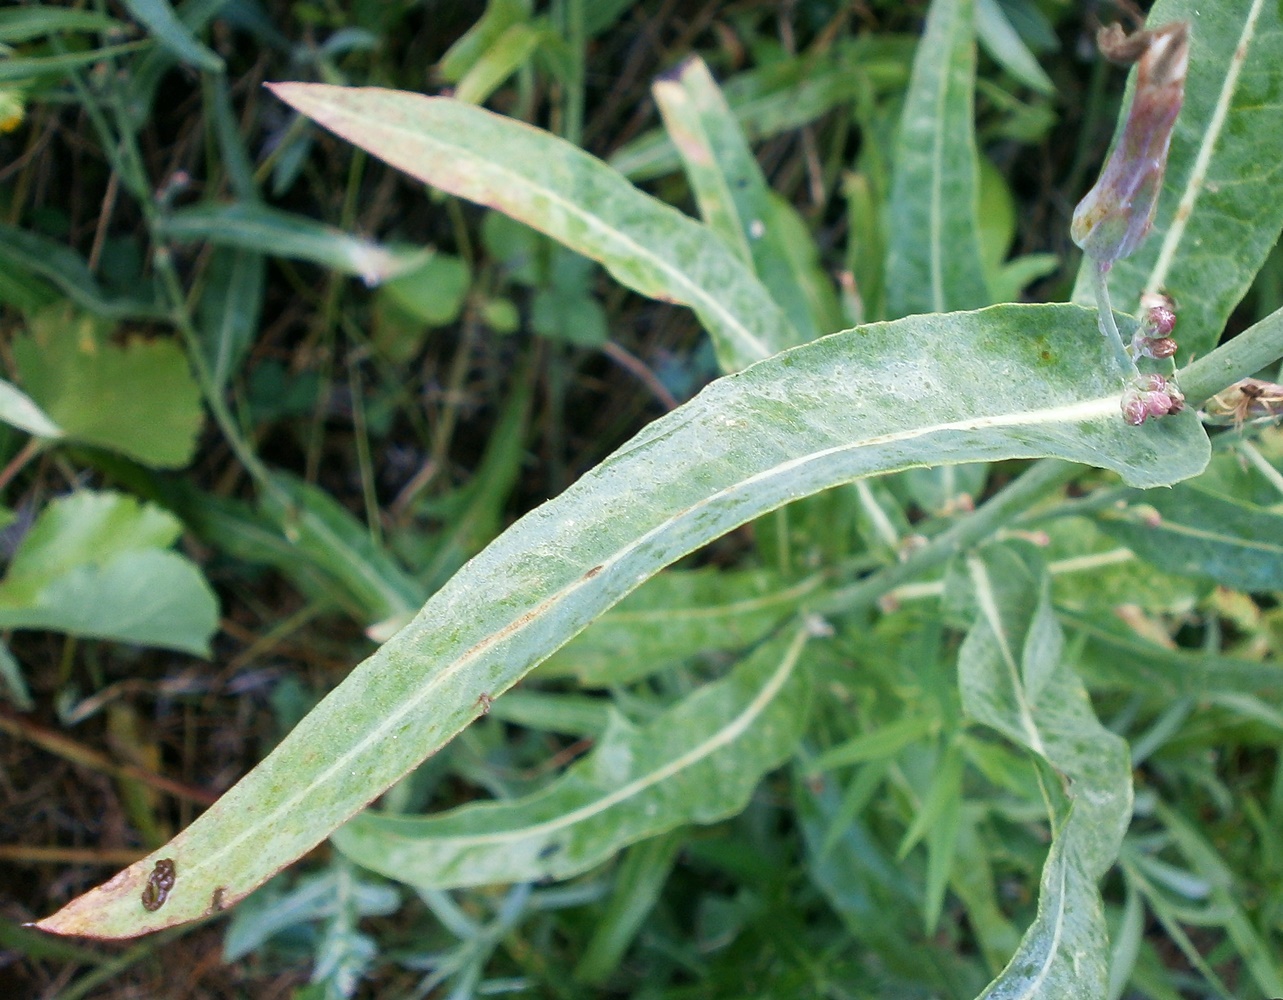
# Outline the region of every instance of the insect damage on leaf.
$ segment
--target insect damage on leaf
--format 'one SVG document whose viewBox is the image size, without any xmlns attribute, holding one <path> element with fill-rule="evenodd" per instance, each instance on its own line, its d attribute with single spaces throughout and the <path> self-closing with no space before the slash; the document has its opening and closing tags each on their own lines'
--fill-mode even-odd
<svg viewBox="0 0 1283 1000">
<path fill-rule="evenodd" d="M 141 894 L 141 902 L 144 908 L 150 912 L 158 911 L 166 900 L 176 881 L 176 869 L 173 859 L 162 859 L 157 861 Z"/>
</svg>

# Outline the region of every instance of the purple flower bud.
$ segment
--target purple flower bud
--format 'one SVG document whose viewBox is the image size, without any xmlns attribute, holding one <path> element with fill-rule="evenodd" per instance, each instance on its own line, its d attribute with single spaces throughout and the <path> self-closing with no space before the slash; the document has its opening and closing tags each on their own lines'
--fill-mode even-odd
<svg viewBox="0 0 1283 1000">
<path fill-rule="evenodd" d="M 1176 317 L 1174 304 L 1168 296 L 1162 293 L 1149 293 L 1141 297 L 1142 318 L 1141 325 L 1146 337 L 1169 337 L 1176 325 Z"/>
<path fill-rule="evenodd" d="M 1121 409 L 1125 422 L 1132 426 L 1138 426 L 1144 423 L 1150 414 L 1146 402 L 1138 393 L 1128 393 L 1123 396 L 1121 403 Z"/>
<path fill-rule="evenodd" d="M 1076 207 L 1071 226 L 1071 238 L 1087 255 L 1100 262 L 1111 262 L 1131 255 L 1143 241 L 1151 227 L 1165 167 L 1173 127 L 1183 102 L 1184 84 L 1188 66 L 1189 22 L 1179 21 L 1133 36 L 1132 49 L 1139 52 L 1135 90 L 1125 126 L 1097 183 Z"/>
</svg>

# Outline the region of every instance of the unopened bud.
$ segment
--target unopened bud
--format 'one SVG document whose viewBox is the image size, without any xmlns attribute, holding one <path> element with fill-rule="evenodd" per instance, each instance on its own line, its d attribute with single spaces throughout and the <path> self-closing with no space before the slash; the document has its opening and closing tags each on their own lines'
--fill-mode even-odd
<svg viewBox="0 0 1283 1000">
<path fill-rule="evenodd" d="M 1173 126 L 1181 108 L 1188 65 L 1189 22 L 1179 21 L 1130 37 L 1128 53 L 1139 53 L 1135 92 L 1123 131 L 1098 181 L 1075 209 L 1070 232 L 1074 242 L 1097 262 L 1111 262 L 1131 255 L 1145 238 L 1151 227 L 1167 158 Z"/>
</svg>

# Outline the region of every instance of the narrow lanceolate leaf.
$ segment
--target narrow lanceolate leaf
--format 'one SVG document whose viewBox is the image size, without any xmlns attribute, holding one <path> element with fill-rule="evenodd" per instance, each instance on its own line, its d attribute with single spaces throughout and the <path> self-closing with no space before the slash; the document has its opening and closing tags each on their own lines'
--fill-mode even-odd
<svg viewBox="0 0 1283 1000">
<path fill-rule="evenodd" d="M 55 438 L 63 436 L 64 432 L 31 398 L 7 381 L 0 380 L 0 420 L 38 437 Z"/>
<path fill-rule="evenodd" d="M 790 583 L 771 571 L 754 570 L 737 572 L 714 570 L 670 571 L 654 577 L 551 657 L 540 669 L 541 676 L 573 674 L 584 687 L 629 683 L 702 652 L 743 649 L 770 633 L 825 581 L 822 573 Z"/>
<path fill-rule="evenodd" d="M 368 285 L 375 285 L 401 274 L 422 263 L 423 254 L 414 252 L 395 252 L 378 244 L 316 221 L 253 202 L 238 202 L 226 204 L 204 204 L 178 210 L 161 218 L 157 230 L 162 237 L 178 241 L 204 241 L 212 244 L 313 262 L 361 278 Z"/>
<path fill-rule="evenodd" d="M 741 811 L 763 774 L 783 763 L 793 751 L 804 728 L 810 687 L 799 659 L 808 634 L 805 625 L 759 648 L 726 678 L 702 688 L 639 730 L 616 714 L 593 752 L 540 792 L 514 801 L 470 805 L 441 815 L 425 817 L 362 814 L 334 833 L 332 840 L 345 855 L 365 867 L 420 889 L 534 881 L 569 877 L 602 862 L 627 845 L 692 822 L 710 823 Z"/>
<path fill-rule="evenodd" d="M 1103 903 L 1096 883 L 1116 859 L 1131 814 L 1132 798 L 1129 751 L 1124 741 L 1104 728 L 1096 718 L 1082 683 L 1061 656 L 1061 635 L 1050 603 L 1047 573 L 1032 550 L 993 546 L 968 560 L 978 608 L 977 620 L 959 652 L 959 681 L 966 713 L 1041 757 L 1065 777 L 1072 804 L 1067 816 L 1052 817 L 1053 841 L 1042 875 L 1037 915 L 1009 964 L 983 995 L 982 1000 L 1072 1000 L 1105 995 L 1108 950 Z M 1028 682 L 1039 677 L 1036 691 Z"/>
<path fill-rule="evenodd" d="M 210 72 L 221 72 L 224 64 L 219 56 L 196 39 L 189 27 L 177 16 L 168 0 L 123 0 L 125 6 L 131 15 L 144 24 L 156 40 L 182 62 Z"/>
<path fill-rule="evenodd" d="M 1250 591 L 1283 590 L 1283 515 L 1236 498 L 1224 496 L 1189 484 L 1176 489 L 1137 496 L 1140 506 L 1106 511 L 1099 515 L 1101 528 L 1141 557 L 1166 572 L 1212 579 L 1225 586 Z"/>
<path fill-rule="evenodd" d="M 604 265 L 623 284 L 641 294 L 690 306 L 710 333 L 724 369 L 736 370 L 797 343 L 798 338 L 766 291 L 740 259 L 712 233 L 678 211 L 637 190 L 616 171 L 571 144 L 526 125 L 456 101 L 396 91 L 288 83 L 271 87 L 278 97 L 342 137 L 428 184 L 506 213 Z"/>
<path fill-rule="evenodd" d="M 694 55 L 671 74 L 657 80 L 652 89 L 667 130 L 678 151 L 705 223 L 749 264 L 805 340 L 834 330 L 822 329 L 807 304 L 805 276 L 795 273 L 790 263 L 812 241 L 803 226 L 802 247 L 790 246 L 790 240 L 798 235 L 776 221 L 776 214 L 789 209 L 779 207 L 734 115 L 705 64 Z"/>
<path fill-rule="evenodd" d="M 1138 488 L 1166 484 L 1194 475 L 1208 463 L 1209 445 L 1192 411 L 1136 428 L 1122 423 L 1117 380 L 1109 372 L 1093 313 L 1072 305 L 1005 306 L 970 313 L 922 316 L 825 337 L 710 384 L 698 397 L 654 423 L 560 496 L 520 519 L 431 597 L 417 617 L 348 677 L 259 766 L 177 839 L 40 924 L 56 932 L 121 938 L 180 923 L 234 902 L 305 852 L 476 718 L 487 704 L 649 576 L 712 539 L 795 499 L 860 477 L 924 464 L 1052 456 L 1113 469 Z M 163 907 L 145 911 L 139 898 L 156 863 L 173 860 L 178 878 Z"/>
<path fill-rule="evenodd" d="M 1164 290 L 1176 301 L 1178 322 L 1175 335 L 1183 358 L 1205 354 L 1215 345 L 1233 308 L 1245 293 L 1283 227 L 1283 200 L 1277 196 L 1279 165 L 1283 160 L 1283 11 L 1275 0 L 1226 0 L 1215 5 L 1192 0 L 1159 0 L 1149 14 L 1151 28 L 1182 19 L 1190 22 L 1190 50 L 1184 104 L 1174 130 L 1153 228 L 1146 242 L 1132 256 L 1113 265 L 1109 280 L 1114 305 L 1134 313 L 1142 293 Z M 1084 304 L 1094 300 L 1088 266 L 1079 273 L 1073 299 Z"/>
<path fill-rule="evenodd" d="M 887 306 L 892 316 L 972 308 L 989 303 L 978 238 L 978 165 L 973 122 L 975 55 L 973 0 L 934 0 L 915 59 L 894 156 L 887 266 Z"/>
</svg>

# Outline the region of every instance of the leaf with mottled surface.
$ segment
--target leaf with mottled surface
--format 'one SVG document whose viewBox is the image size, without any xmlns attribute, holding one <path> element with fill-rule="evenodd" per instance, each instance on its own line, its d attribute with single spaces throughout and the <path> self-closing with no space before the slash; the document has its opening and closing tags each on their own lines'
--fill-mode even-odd
<svg viewBox="0 0 1283 1000">
<path fill-rule="evenodd" d="M 806 722 L 810 685 L 801 658 L 808 631 L 803 625 L 763 645 L 725 678 L 702 687 L 640 729 L 616 714 L 592 752 L 546 788 L 518 800 L 470 805 L 439 815 L 421 817 L 364 813 L 333 833 L 332 841 L 348 858 L 373 871 L 421 889 L 536 881 L 570 877 L 601 863 L 625 846 L 689 823 L 711 823 L 741 811 L 763 775 L 784 762 L 795 749 Z"/>
<path fill-rule="evenodd" d="M 894 154 L 887 264 L 887 307 L 893 316 L 979 307 L 990 302 L 979 241 L 979 171 L 974 130 L 975 37 L 973 0 L 934 0 L 916 57 Z"/>
<path fill-rule="evenodd" d="M 1150 11 L 1149 24 L 1155 26 L 1178 20 L 1190 21 L 1190 54 L 1184 104 L 1175 126 L 1154 225 L 1148 240 L 1129 258 L 1115 262 L 1108 279 L 1115 308 L 1135 312 L 1142 292 L 1164 290 L 1177 305 L 1180 359 L 1204 355 L 1218 342 L 1230 314 L 1248 289 L 1283 227 L 1283 200 L 1276 195 L 1283 175 L 1283 10 L 1276 0 L 1224 0 L 1215 4 L 1195 0 L 1160 0 Z M 1089 261 L 1080 271 L 1072 299 L 1083 304 L 1094 302 Z"/>
<path fill-rule="evenodd" d="M 1112 469 L 1134 487 L 1162 486 L 1198 473 L 1208 462 L 1209 443 L 1192 411 L 1136 428 L 1122 423 L 1119 391 L 1091 312 L 1072 305 L 1006 305 L 970 313 L 919 316 L 822 338 L 712 383 L 698 397 L 656 421 L 562 494 L 516 522 L 438 591 L 410 623 L 347 677 L 262 763 L 171 843 L 39 924 L 50 931 L 123 938 L 198 918 L 217 901 L 228 906 L 304 853 L 481 714 L 485 696 L 496 697 L 642 582 L 686 553 L 777 507 L 855 478 L 926 464 L 1053 456 Z M 148 874 L 158 858 L 174 858 L 180 875 L 163 909 L 149 914 L 138 901 Z"/>
<path fill-rule="evenodd" d="M 1031 547 L 989 546 L 967 560 L 978 609 L 977 619 L 959 651 L 959 680 L 965 713 L 1041 757 L 1065 777 L 1072 804 L 1067 816 L 1052 817 L 1053 843 L 1042 874 L 1037 915 L 1011 962 L 983 994 L 982 1000 L 1075 1000 L 1103 995 L 1107 978 L 1107 939 L 1103 903 L 1096 883 L 1115 861 L 1132 811 L 1131 761 L 1126 743 L 1099 724 L 1081 681 L 1061 656 L 1063 641 L 1051 610 L 1046 570 Z"/>
<path fill-rule="evenodd" d="M 604 265 L 619 282 L 645 296 L 691 306 L 711 335 L 724 370 L 736 370 L 799 342 L 799 337 L 747 266 L 707 228 L 634 187 L 622 175 L 572 144 L 520 122 L 452 100 L 390 90 L 286 83 L 271 86 L 273 93 L 330 130 L 416 178 L 455 195 L 502 211 Z"/>
</svg>

